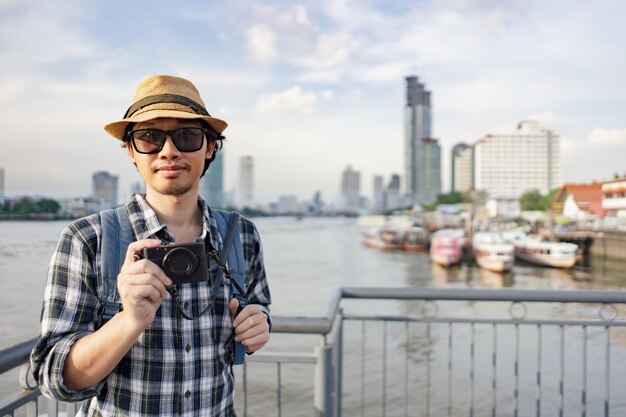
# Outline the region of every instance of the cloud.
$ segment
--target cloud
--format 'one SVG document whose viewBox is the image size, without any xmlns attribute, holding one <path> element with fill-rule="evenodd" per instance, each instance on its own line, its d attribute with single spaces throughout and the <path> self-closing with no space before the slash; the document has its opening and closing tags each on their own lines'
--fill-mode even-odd
<svg viewBox="0 0 626 417">
<path fill-rule="evenodd" d="M 612 129 L 596 128 L 591 131 L 589 137 L 589 141 L 591 144 L 602 145 L 626 145 L 626 128 L 621 130 L 617 129 Z"/>
<path fill-rule="evenodd" d="M 330 90 L 324 90 L 318 93 L 313 91 L 304 90 L 297 85 L 286 90 L 276 93 L 262 95 L 258 100 L 254 110 L 258 114 L 275 113 L 284 113 L 284 112 L 308 115 L 315 113 L 315 105 L 319 99 L 329 99 L 333 97 L 334 93 Z"/>
<path fill-rule="evenodd" d="M 248 50 L 257 61 L 261 63 L 266 63 L 272 60 L 276 55 L 275 36 L 273 30 L 264 25 L 255 25 L 248 29 L 246 33 L 247 45 Z"/>
</svg>

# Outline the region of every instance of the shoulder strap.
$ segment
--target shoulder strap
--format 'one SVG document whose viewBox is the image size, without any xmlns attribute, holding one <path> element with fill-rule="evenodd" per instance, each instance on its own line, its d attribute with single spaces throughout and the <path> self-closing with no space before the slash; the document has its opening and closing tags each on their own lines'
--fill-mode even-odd
<svg viewBox="0 0 626 417">
<path fill-rule="evenodd" d="M 131 223 L 124 206 L 114 209 L 110 209 L 100 212 L 102 232 L 100 254 L 101 252 L 101 276 L 103 284 L 103 294 L 104 308 L 101 320 L 102 323 L 111 319 L 120 309 L 120 301 L 116 286 L 117 276 L 124 262 L 125 257 L 128 245 L 134 241 L 134 235 Z"/>
<path fill-rule="evenodd" d="M 226 260 L 228 268 L 232 276 L 240 287 L 245 291 L 245 275 L 243 254 L 243 250 L 239 234 L 239 223 L 240 215 L 237 211 L 231 213 L 220 210 L 214 210 L 216 220 L 220 235 L 223 239 L 223 248 L 221 257 Z M 233 365 L 239 365 L 245 363 L 245 348 L 240 342 L 236 342 L 235 347 Z M 230 284 L 230 288 L 234 298 L 238 299 L 240 305 L 238 312 L 247 304 L 245 294 L 241 294 L 234 285 Z M 223 272 L 220 268 L 216 282 L 221 282 Z"/>
<path fill-rule="evenodd" d="M 220 236 L 222 236 L 223 246 L 221 258 L 226 260 L 229 270 L 234 272 L 233 277 L 239 286 L 245 290 L 245 280 L 244 265 L 243 250 L 239 234 L 239 220 L 241 216 L 238 212 L 227 212 L 220 210 L 213 210 L 216 220 Z M 221 274 L 221 269 L 218 273 Z M 245 296 L 245 294 L 240 295 Z"/>
</svg>

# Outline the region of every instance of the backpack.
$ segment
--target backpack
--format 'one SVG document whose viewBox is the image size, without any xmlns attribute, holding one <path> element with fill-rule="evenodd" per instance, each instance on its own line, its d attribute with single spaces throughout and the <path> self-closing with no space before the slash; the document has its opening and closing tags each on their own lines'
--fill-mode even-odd
<svg viewBox="0 0 626 417">
<path fill-rule="evenodd" d="M 101 257 L 101 266 L 100 271 L 103 283 L 103 297 L 104 305 L 99 326 L 109 320 L 120 310 L 121 300 L 116 287 L 117 276 L 124 262 L 128 245 L 135 241 L 134 234 L 126 209 L 122 206 L 100 212 L 102 228 L 102 233 L 100 249 Z M 210 209 L 214 215 L 223 244 L 223 253 L 219 256 L 226 261 L 229 271 L 239 286 L 245 290 L 245 272 L 243 248 L 238 231 L 240 214 L 236 212 L 228 212 L 220 210 Z M 234 365 L 243 364 L 245 360 L 245 347 L 239 342 L 235 342 Z M 240 309 L 245 303 L 245 294 L 240 294 L 236 287 L 230 282 L 232 295 L 240 301 Z M 224 271 L 219 269 L 215 282 L 222 283 Z"/>
</svg>

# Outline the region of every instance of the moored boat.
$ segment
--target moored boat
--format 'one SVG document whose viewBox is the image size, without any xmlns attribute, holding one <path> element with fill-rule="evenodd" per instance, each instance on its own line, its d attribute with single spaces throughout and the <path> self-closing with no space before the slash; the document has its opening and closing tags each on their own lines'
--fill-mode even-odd
<svg viewBox="0 0 626 417">
<path fill-rule="evenodd" d="M 463 229 L 443 229 L 435 233 L 431 240 L 430 256 L 433 262 L 445 267 L 449 267 L 459 263 L 463 255 L 464 248 L 466 244 L 466 240 Z"/>
<path fill-rule="evenodd" d="M 392 228 L 379 228 L 373 227 L 363 232 L 362 235 L 363 242 L 369 246 L 377 249 L 388 250 L 392 250 L 403 249 L 404 238 L 404 234 L 402 231 Z"/>
<path fill-rule="evenodd" d="M 477 263 L 481 268 L 494 272 L 504 272 L 509 271 L 512 267 L 514 259 L 514 248 L 513 244 L 505 242 L 499 233 L 491 232 L 477 232 L 473 237 L 473 249 L 475 258 Z"/>
<path fill-rule="evenodd" d="M 406 251 L 423 251 L 427 250 L 430 242 L 428 230 L 422 227 L 414 226 L 408 229 L 404 232 L 402 249 Z"/>
<path fill-rule="evenodd" d="M 512 241 L 514 246 L 515 258 L 538 265 L 556 268 L 570 268 L 574 266 L 576 262 L 576 254 L 578 246 L 571 243 L 543 241 L 541 237 L 535 236 L 526 236 L 525 238 L 520 236 L 516 236 Z"/>
</svg>

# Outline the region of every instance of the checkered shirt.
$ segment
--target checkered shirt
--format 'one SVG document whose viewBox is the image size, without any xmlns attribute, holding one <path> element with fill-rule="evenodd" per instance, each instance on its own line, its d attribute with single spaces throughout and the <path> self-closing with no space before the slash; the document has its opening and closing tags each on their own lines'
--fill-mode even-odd
<svg viewBox="0 0 626 417">
<path fill-rule="evenodd" d="M 47 396 L 66 402 L 88 400 L 81 409 L 82 416 L 234 416 L 233 327 L 228 308 L 230 285 L 222 285 L 218 290 L 213 308 L 200 318 L 191 321 L 183 318 L 169 295 L 162 303 L 152 324 L 145 330 L 111 373 L 98 384 L 80 391 L 71 391 L 63 383 L 62 370 L 71 346 L 79 339 L 95 331 L 103 305 L 103 287 L 99 272 L 100 260 L 99 242 L 102 237 L 100 215 L 96 214 L 74 221 L 63 231 L 49 268 L 41 319 L 41 335 L 31 354 L 31 366 L 43 393 Z M 247 299 L 250 304 L 260 304 L 269 317 L 267 307 L 271 301 L 264 265 L 261 242 L 254 224 L 242 216 L 239 227 L 245 262 Z M 126 206 L 136 239 L 158 238 L 165 244 L 174 243 L 174 238 L 140 194 L 135 194 Z M 178 301 L 187 314 L 198 315 L 209 303 L 218 269 L 214 262 L 210 262 L 208 282 L 178 284 Z M 201 241 L 208 235 L 212 246 L 222 253 L 222 243 L 213 213 L 200 197 L 199 205 L 203 213 L 203 230 L 196 240 Z"/>
</svg>

